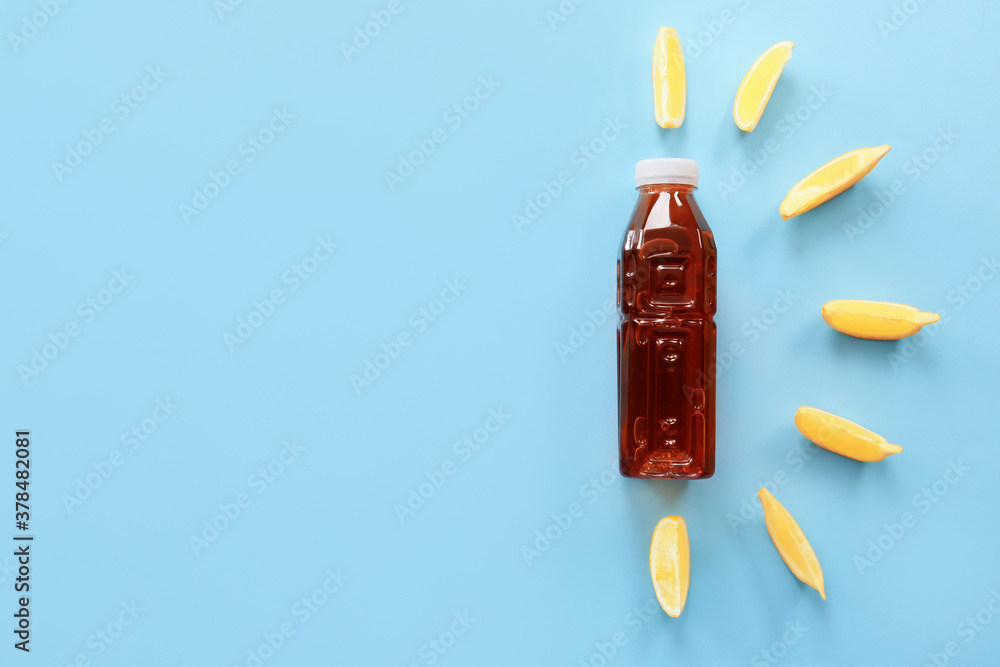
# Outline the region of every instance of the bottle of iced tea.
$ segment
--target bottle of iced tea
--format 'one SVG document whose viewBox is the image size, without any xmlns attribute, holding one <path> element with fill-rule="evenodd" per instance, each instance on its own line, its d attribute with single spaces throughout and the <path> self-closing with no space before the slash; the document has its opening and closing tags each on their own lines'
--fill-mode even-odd
<svg viewBox="0 0 1000 667">
<path fill-rule="evenodd" d="M 696 479 L 713 475 L 715 467 L 715 392 L 716 326 L 713 319 L 716 308 L 717 265 L 715 239 L 694 198 L 698 177 L 698 163 L 685 158 L 640 160 L 635 169 L 639 199 L 625 234 L 618 270 L 618 303 L 621 317 L 618 333 L 620 471 L 627 477 Z"/>
</svg>

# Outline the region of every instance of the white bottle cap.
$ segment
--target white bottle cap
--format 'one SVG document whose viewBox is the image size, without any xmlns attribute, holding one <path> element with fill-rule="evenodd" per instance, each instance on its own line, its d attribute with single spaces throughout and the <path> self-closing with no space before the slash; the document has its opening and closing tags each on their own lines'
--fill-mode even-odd
<svg viewBox="0 0 1000 667">
<path fill-rule="evenodd" d="M 654 184 L 682 184 L 697 187 L 698 183 L 698 165 L 695 160 L 683 158 L 657 158 L 638 161 L 636 165 L 635 172 L 636 187 Z"/>
</svg>

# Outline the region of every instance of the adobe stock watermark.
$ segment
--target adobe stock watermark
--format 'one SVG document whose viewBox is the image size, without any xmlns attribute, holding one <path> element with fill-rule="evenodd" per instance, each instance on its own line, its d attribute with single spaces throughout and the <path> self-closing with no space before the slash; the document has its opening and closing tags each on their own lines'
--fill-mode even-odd
<svg viewBox="0 0 1000 667">
<path fill-rule="evenodd" d="M 575 181 L 574 173 L 579 174 L 584 172 L 619 139 L 628 127 L 617 115 L 613 119 L 609 117 L 605 119 L 603 128 L 589 141 L 580 145 L 569 157 L 570 167 L 558 171 L 552 180 L 543 180 L 540 184 L 540 188 L 532 195 L 526 198 L 524 208 L 510 215 L 512 224 L 518 233 L 538 220 L 544 211 L 550 207 Z"/>
<path fill-rule="evenodd" d="M 407 321 L 411 329 L 403 329 L 388 341 L 380 344 L 381 352 L 375 354 L 373 358 L 364 360 L 363 369 L 360 374 L 353 374 L 348 378 L 355 392 L 359 396 L 388 370 L 395 361 L 414 343 L 416 336 L 423 333 L 446 312 L 449 308 L 468 288 L 457 279 L 444 280 L 444 287 L 438 296 L 411 313 Z"/>
<path fill-rule="evenodd" d="M 866 570 L 871 568 L 902 540 L 908 532 L 916 526 L 921 516 L 926 515 L 939 503 L 955 484 L 962 480 L 971 469 L 960 460 L 948 461 L 948 466 L 939 478 L 913 495 L 911 500 L 912 508 L 918 512 L 904 511 L 893 523 L 883 523 L 884 532 L 869 540 L 865 551 L 854 555 L 853 562 L 860 576 L 864 576 Z"/>
<path fill-rule="evenodd" d="M 39 0 L 37 4 L 39 10 L 22 17 L 18 32 L 8 31 L 8 40 L 15 55 L 44 29 L 62 10 L 72 0 Z"/>
<path fill-rule="evenodd" d="M 287 294 L 282 288 L 274 288 L 263 300 L 254 300 L 252 308 L 247 315 L 238 317 L 234 331 L 223 332 L 223 341 L 231 355 L 252 337 L 256 331 L 276 313 L 277 309 L 287 303 L 287 296 L 301 288 L 333 255 L 340 246 L 328 236 L 324 237 L 317 237 L 312 251 L 282 274 L 281 283 L 287 287 Z"/>
<path fill-rule="evenodd" d="M 791 480 L 790 474 L 802 470 L 808 462 L 812 460 L 820 448 L 810 441 L 799 443 L 785 455 L 785 466 L 776 470 L 767 481 L 757 481 L 755 489 L 766 488 L 773 494 L 777 494 L 777 489 L 786 486 Z M 725 514 L 726 521 L 734 535 L 751 520 L 763 513 L 763 508 L 755 490 L 754 492 L 740 499 L 738 511 Z"/>
<path fill-rule="evenodd" d="M 955 307 L 951 310 L 939 308 L 935 311 L 942 317 L 937 323 L 923 328 L 917 333 L 902 340 L 894 350 L 887 353 L 887 360 L 892 370 L 897 372 L 916 357 L 940 332 L 941 328 L 951 323 L 953 314 L 960 312 L 971 302 L 1000 271 L 1000 265 L 995 254 L 989 257 L 983 256 L 978 267 L 965 281 L 955 285 L 946 295 L 945 299 L 947 303 Z"/>
<path fill-rule="evenodd" d="M 741 13 L 751 6 L 754 0 L 732 0 L 731 4 L 719 11 L 716 17 L 703 21 L 703 29 L 691 36 L 685 31 L 682 40 L 682 44 L 686 63 L 691 63 L 705 53 L 723 34 L 728 26 L 732 25 Z"/>
<path fill-rule="evenodd" d="M 244 0 L 213 0 L 212 6 L 215 13 L 220 22 L 225 21 L 229 14 L 233 13 L 238 8 L 244 4 Z"/>
<path fill-rule="evenodd" d="M 856 238 L 864 235 L 909 189 L 906 182 L 901 177 L 892 181 L 887 190 L 876 191 L 875 196 L 876 200 L 864 207 L 857 207 L 858 216 L 854 222 L 844 223 L 843 229 L 849 241 L 853 246 Z M 955 143 L 961 136 L 950 127 L 938 129 L 935 138 L 925 149 L 913 155 L 904 162 L 901 169 L 903 175 L 908 177 L 911 184 L 919 181 Z"/>
<path fill-rule="evenodd" d="M 345 61 L 349 63 L 371 45 L 395 19 L 405 10 L 406 6 L 402 0 L 389 0 L 384 7 L 370 11 L 371 20 L 355 26 L 351 41 L 341 41 L 339 46 Z"/>
<path fill-rule="evenodd" d="M 271 118 L 255 132 L 248 135 L 236 148 L 236 157 L 227 161 L 220 171 L 210 171 L 207 180 L 200 186 L 193 188 L 191 200 L 180 203 L 178 208 L 181 219 L 188 225 L 191 219 L 200 215 L 231 185 L 234 178 L 242 173 L 244 167 L 258 158 L 290 125 L 296 117 L 284 107 L 281 109 L 273 108 Z"/>
<path fill-rule="evenodd" d="M 307 624 L 316 614 L 322 610 L 350 579 L 340 568 L 329 568 L 324 574 L 324 580 L 308 594 L 303 596 L 293 604 L 289 612 L 289 617 L 279 623 L 275 630 L 262 633 L 259 644 L 248 649 L 242 662 L 234 663 L 234 667 L 261 667 L 275 655 L 296 634 L 297 628 Z"/>
<path fill-rule="evenodd" d="M 409 487 L 405 503 L 394 503 L 393 508 L 401 525 L 416 514 L 436 493 L 442 489 L 446 482 L 460 470 L 462 464 L 468 463 L 495 435 L 512 417 L 501 407 L 488 409 L 486 420 L 482 424 L 453 444 L 452 451 L 454 458 L 446 458 L 435 468 L 424 474 L 424 480 L 415 487 Z"/>
<path fill-rule="evenodd" d="M 120 467 L 149 440 L 164 423 L 178 410 L 179 406 L 168 397 L 156 399 L 154 407 L 149 415 L 122 433 L 120 439 L 123 449 L 115 449 L 107 457 L 91 464 L 92 471 L 76 479 L 76 485 L 71 493 L 63 493 L 61 499 L 67 512 L 71 514 L 93 495 L 116 471 Z"/>
<path fill-rule="evenodd" d="M 891 6 L 891 10 L 887 18 L 882 18 L 877 22 L 877 26 L 884 41 L 887 41 L 891 35 L 897 32 L 908 23 L 911 18 L 919 12 L 923 5 L 924 5 L 930 0 L 904 0 L 899 3 L 895 3 Z"/>
<path fill-rule="evenodd" d="M 690 401 L 697 390 L 703 391 L 716 383 L 723 374 L 735 364 L 737 359 L 745 355 L 750 347 L 760 340 L 763 335 L 771 331 L 784 314 L 786 314 L 799 299 L 798 295 L 794 294 L 790 288 L 775 290 L 776 296 L 771 304 L 744 322 L 738 330 L 743 338 L 733 340 L 727 345 L 718 345 L 716 360 L 707 370 L 699 369 L 693 386 L 685 384 L 683 388 L 686 398 Z"/>
<path fill-rule="evenodd" d="M 189 535 L 188 542 L 195 556 L 199 556 L 239 519 L 252 504 L 253 498 L 247 490 L 236 494 L 234 498 L 221 503 L 216 514 L 210 518 L 203 521 L 201 531 Z M 292 464 L 296 462 L 305 450 L 304 446 L 298 444 L 296 439 L 284 441 L 278 454 L 266 464 L 258 468 L 247 479 L 247 487 L 257 496 L 261 495 L 277 481 Z"/>
<path fill-rule="evenodd" d="M 575 354 L 609 322 L 616 322 L 617 305 L 614 299 L 606 299 L 600 309 L 585 311 L 585 318 L 578 324 L 570 328 L 568 337 L 565 342 L 557 342 L 555 346 L 556 353 L 564 364 L 570 356 Z"/>
<path fill-rule="evenodd" d="M 452 618 L 447 627 L 435 636 L 424 643 L 417 649 L 417 656 L 422 659 L 422 664 L 428 666 L 436 664 L 442 657 L 452 649 L 459 639 L 465 635 L 478 621 L 468 610 L 452 613 Z M 419 667 L 420 663 L 410 663 L 409 667 Z"/>
<path fill-rule="evenodd" d="M 788 653 L 791 647 L 795 646 L 809 630 L 799 619 L 794 622 L 786 621 L 782 635 L 768 647 L 763 649 L 751 657 L 750 662 L 751 667 L 767 667 L 778 664 Z"/>
<path fill-rule="evenodd" d="M 116 270 L 112 271 L 112 278 L 92 296 L 86 298 L 78 304 L 75 312 L 79 319 L 68 320 L 58 331 L 48 333 L 47 341 L 38 348 L 33 348 L 30 353 L 30 359 L 27 364 L 19 364 L 16 369 L 25 387 L 64 352 L 73 340 L 123 293 L 135 278 L 124 268 L 120 271 Z"/>
<path fill-rule="evenodd" d="M 994 618 L 1000 614 L 1000 592 L 996 587 L 990 591 L 991 596 L 979 610 L 968 616 L 955 627 L 954 634 L 962 640 L 962 644 L 953 639 L 946 642 L 939 651 L 932 651 L 927 653 L 927 660 L 922 667 L 944 667 L 950 664 L 953 659 L 961 654 L 962 646 L 971 644 L 991 623 Z"/>
<path fill-rule="evenodd" d="M 781 140 L 787 141 L 793 137 L 833 95 L 824 85 L 810 87 L 810 94 L 802 104 L 792 111 L 787 113 L 775 123 L 772 134 L 755 148 L 747 147 L 746 152 L 747 158 L 731 168 L 728 179 L 716 181 L 717 192 L 724 202 L 744 186 L 781 148 Z M 774 136 L 780 134 L 780 140 Z"/>
<path fill-rule="evenodd" d="M 544 16 L 551 30 L 555 31 L 561 24 L 566 22 L 569 18 L 575 14 L 578 8 L 585 4 L 587 0 L 561 0 L 556 6 L 545 11 Z"/>
<path fill-rule="evenodd" d="M 95 127 L 82 129 L 82 138 L 74 144 L 65 146 L 65 153 L 62 161 L 56 160 L 51 163 L 54 174 L 60 183 L 82 165 L 87 158 L 117 129 L 116 121 L 121 122 L 130 117 L 148 97 L 151 92 L 157 89 L 168 76 L 169 72 L 164 72 L 157 65 L 146 67 L 143 79 L 129 90 L 116 97 L 110 106 L 111 115 L 97 122 Z"/>
<path fill-rule="evenodd" d="M 550 521 L 542 528 L 535 531 L 532 541 L 521 546 L 520 553 L 529 567 L 545 553 L 584 516 L 587 506 L 592 505 L 602 498 L 609 488 L 619 480 L 619 474 L 615 468 L 609 468 L 592 477 L 581 485 L 578 492 L 579 498 L 569 503 L 565 510 L 549 514 Z"/>
<path fill-rule="evenodd" d="M 578 663 L 579 667 L 604 667 L 621 653 L 622 649 L 628 646 L 630 636 L 636 635 L 652 621 L 660 617 L 663 612 L 655 598 L 649 598 L 640 606 L 636 606 L 626 613 L 623 620 L 624 630 L 616 630 L 605 640 L 600 640 L 594 643 L 594 650 L 585 658 L 581 658 Z"/>
<path fill-rule="evenodd" d="M 129 602 L 122 602 L 118 610 L 110 621 L 104 624 L 88 636 L 85 643 L 88 650 L 79 652 L 67 663 L 65 667 L 92 667 L 93 661 L 106 653 L 123 635 L 128 628 L 132 626 L 145 610 L 143 607 L 139 607 L 136 600 Z"/>
<path fill-rule="evenodd" d="M 571 355 L 577 354 L 606 324 L 611 323 L 617 325 L 619 319 L 618 312 L 618 304 L 616 298 L 609 298 L 604 301 L 599 308 L 585 311 L 584 315 L 579 323 L 569 328 L 569 334 L 565 341 L 558 341 L 555 345 L 555 350 L 561 361 L 565 363 Z M 641 264 L 631 273 L 621 276 L 621 267 L 617 266 L 613 276 L 619 283 L 619 294 L 624 293 L 634 285 L 636 290 L 642 290 L 649 274 L 647 264 Z"/>
<path fill-rule="evenodd" d="M 383 177 L 390 192 L 395 192 L 397 188 L 416 173 L 449 137 L 449 133 L 459 130 L 485 102 L 493 96 L 502 83 L 495 80 L 491 74 L 479 77 L 478 84 L 466 97 L 448 107 L 442 115 L 443 126 L 437 127 L 426 136 L 413 140 L 415 148 L 408 153 L 399 155 L 397 166 L 393 171 L 385 171 Z"/>
</svg>

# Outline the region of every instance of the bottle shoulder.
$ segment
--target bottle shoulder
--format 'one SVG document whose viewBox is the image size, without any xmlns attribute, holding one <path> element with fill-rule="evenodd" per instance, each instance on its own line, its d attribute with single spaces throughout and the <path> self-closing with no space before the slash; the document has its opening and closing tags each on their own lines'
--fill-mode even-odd
<svg viewBox="0 0 1000 667">
<path fill-rule="evenodd" d="M 622 246 L 625 251 L 642 249 L 643 255 L 709 248 L 715 250 L 714 234 L 696 202 L 693 193 L 665 192 L 641 192 L 625 231 Z M 674 249 L 670 240 L 678 247 Z"/>
</svg>

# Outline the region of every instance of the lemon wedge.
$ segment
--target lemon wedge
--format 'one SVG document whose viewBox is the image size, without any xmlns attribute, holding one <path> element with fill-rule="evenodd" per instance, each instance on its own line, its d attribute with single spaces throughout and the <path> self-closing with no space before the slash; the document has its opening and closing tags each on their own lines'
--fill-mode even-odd
<svg viewBox="0 0 1000 667">
<path fill-rule="evenodd" d="M 689 543 L 685 521 L 681 516 L 671 516 L 661 520 L 655 528 L 650 549 L 650 567 L 655 593 L 662 608 L 670 617 L 679 617 L 685 604 L 689 586 L 690 572 L 690 556 Z"/>
<path fill-rule="evenodd" d="M 794 419 L 796 426 L 803 435 L 817 445 L 835 453 L 863 462 L 878 462 L 893 454 L 903 451 L 903 447 L 887 442 L 885 438 L 846 419 L 815 408 L 803 406 L 798 409 Z"/>
<path fill-rule="evenodd" d="M 897 340 L 914 334 L 920 331 L 922 327 L 940 320 L 940 314 L 923 312 L 909 305 L 873 301 L 835 300 L 825 304 L 822 309 L 822 317 L 831 327 L 840 332 L 855 337 L 878 340 Z"/>
<path fill-rule="evenodd" d="M 844 154 L 832 160 L 810 174 L 791 189 L 780 207 L 780 212 L 784 220 L 794 217 L 812 209 L 840 194 L 864 178 L 890 149 L 888 144 L 876 147 L 858 149 Z"/>
<path fill-rule="evenodd" d="M 774 45 L 758 58 L 744 77 L 738 89 L 735 100 L 733 114 L 737 126 L 747 132 L 752 132 L 758 124 L 775 86 L 792 54 L 794 42 L 784 41 Z"/>
<path fill-rule="evenodd" d="M 686 99 L 686 79 L 684 57 L 679 36 L 674 28 L 661 27 L 658 32 L 654 49 L 653 62 L 653 84 L 656 122 L 663 128 L 679 128 L 684 119 Z"/>
<path fill-rule="evenodd" d="M 824 600 L 826 599 L 822 569 L 811 546 L 795 520 L 766 488 L 761 488 L 757 494 L 763 506 L 766 525 L 770 536 L 778 552 L 793 574 L 804 583 L 816 589 Z"/>
</svg>

